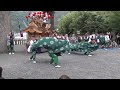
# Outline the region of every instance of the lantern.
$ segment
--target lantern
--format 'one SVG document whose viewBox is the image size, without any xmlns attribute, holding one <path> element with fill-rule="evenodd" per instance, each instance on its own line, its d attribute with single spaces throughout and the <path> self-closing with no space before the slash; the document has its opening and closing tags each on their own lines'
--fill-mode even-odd
<svg viewBox="0 0 120 90">
<path fill-rule="evenodd" d="M 48 15 L 48 19 L 52 18 L 50 17 L 52 16 Z"/>
<path fill-rule="evenodd" d="M 43 12 L 40 13 L 43 14 Z"/>
<path fill-rule="evenodd" d="M 28 19 L 28 16 L 26 16 L 26 19 Z"/>
<path fill-rule="evenodd" d="M 30 15 L 28 15 L 28 18 L 30 18 Z"/>
<path fill-rule="evenodd" d="M 55 17 L 51 16 L 52 19 L 55 19 L 53 18 Z"/>
</svg>

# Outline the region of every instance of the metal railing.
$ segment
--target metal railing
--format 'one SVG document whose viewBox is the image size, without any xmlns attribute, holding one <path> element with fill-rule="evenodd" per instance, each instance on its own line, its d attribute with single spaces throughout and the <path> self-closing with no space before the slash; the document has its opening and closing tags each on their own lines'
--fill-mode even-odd
<svg viewBox="0 0 120 90">
<path fill-rule="evenodd" d="M 25 45 L 27 41 L 26 39 L 15 39 L 14 41 L 14 45 Z"/>
</svg>

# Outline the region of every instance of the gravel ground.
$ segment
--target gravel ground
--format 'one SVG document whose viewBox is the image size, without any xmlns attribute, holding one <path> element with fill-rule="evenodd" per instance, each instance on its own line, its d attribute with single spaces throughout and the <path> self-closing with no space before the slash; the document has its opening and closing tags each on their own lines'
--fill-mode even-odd
<svg viewBox="0 0 120 90">
<path fill-rule="evenodd" d="M 2 66 L 4 70 L 3 73 L 3 77 L 7 79 L 25 78 L 26 79 L 57 79 L 62 75 L 64 74 L 69 76 L 70 78 L 75 79 L 120 79 L 120 49 L 106 50 L 104 50 L 100 49 L 92 53 L 93 57 L 92 55 L 91 57 L 83 55 L 79 53 L 75 53 L 75 52 L 69 55 L 70 54 L 63 54 L 63 56 L 60 56 L 59 59 L 59 65 L 61 65 L 61 68 L 55 68 L 53 65 L 49 64 L 50 58 L 47 53 L 37 54 L 37 63 L 35 64 L 28 60 L 30 56 L 30 54 L 27 54 L 23 51 L 25 50 L 24 46 L 16 46 L 15 48 L 16 52 L 14 55 L 2 54 L 0 54 L 0 66 Z"/>
</svg>

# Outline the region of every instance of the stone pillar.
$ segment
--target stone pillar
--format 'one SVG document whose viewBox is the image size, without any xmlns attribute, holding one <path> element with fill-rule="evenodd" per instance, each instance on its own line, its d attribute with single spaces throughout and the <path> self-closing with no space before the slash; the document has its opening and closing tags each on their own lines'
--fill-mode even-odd
<svg viewBox="0 0 120 90">
<path fill-rule="evenodd" d="M 0 53 L 8 52 L 7 51 L 7 44 L 6 39 L 7 35 L 10 31 L 10 11 L 0 11 Z"/>
</svg>

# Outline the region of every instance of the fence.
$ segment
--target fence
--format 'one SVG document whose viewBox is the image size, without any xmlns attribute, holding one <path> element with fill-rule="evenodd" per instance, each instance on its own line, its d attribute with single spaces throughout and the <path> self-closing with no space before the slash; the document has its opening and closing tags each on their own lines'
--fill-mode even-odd
<svg viewBox="0 0 120 90">
<path fill-rule="evenodd" d="M 15 39 L 14 41 L 14 45 L 25 45 L 27 41 L 26 39 Z"/>
</svg>

